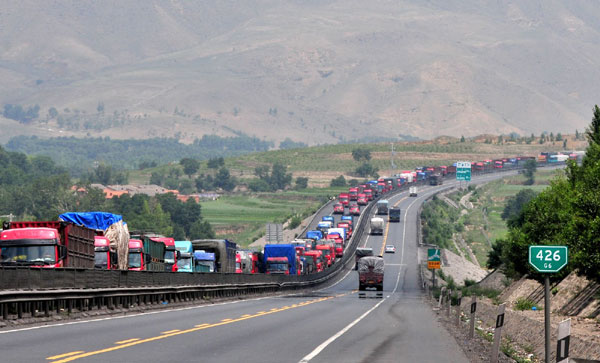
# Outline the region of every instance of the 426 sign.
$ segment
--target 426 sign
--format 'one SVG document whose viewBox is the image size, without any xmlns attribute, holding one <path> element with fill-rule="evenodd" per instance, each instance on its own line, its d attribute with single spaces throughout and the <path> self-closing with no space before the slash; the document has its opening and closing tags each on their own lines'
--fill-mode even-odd
<svg viewBox="0 0 600 363">
<path fill-rule="evenodd" d="M 529 262 L 538 272 L 549 273 L 554 273 L 560 271 L 568 262 L 568 246 L 555 246 L 541 245 L 539 246 L 529 246 Z"/>
</svg>

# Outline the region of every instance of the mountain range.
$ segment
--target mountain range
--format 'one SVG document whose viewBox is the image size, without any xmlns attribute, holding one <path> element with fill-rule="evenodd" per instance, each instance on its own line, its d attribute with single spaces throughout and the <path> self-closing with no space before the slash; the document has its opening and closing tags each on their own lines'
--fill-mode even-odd
<svg viewBox="0 0 600 363">
<path fill-rule="evenodd" d="M 288 138 L 311 145 L 356 140 L 385 140 L 463 135 L 556 132 L 572 132 L 586 128 L 600 93 L 600 2 L 591 0 L 415 0 L 411 1 L 311 0 L 223 0 L 219 1 L 123 0 L 22 0 L 5 3 L 0 10 L 0 105 L 40 106 L 39 117 L 33 121 L 19 122 L 0 116 L 0 143 L 15 135 L 62 136 L 106 136 L 117 138 L 175 137 L 187 143 L 208 133 L 224 136 L 244 134 L 278 142 Z"/>
</svg>

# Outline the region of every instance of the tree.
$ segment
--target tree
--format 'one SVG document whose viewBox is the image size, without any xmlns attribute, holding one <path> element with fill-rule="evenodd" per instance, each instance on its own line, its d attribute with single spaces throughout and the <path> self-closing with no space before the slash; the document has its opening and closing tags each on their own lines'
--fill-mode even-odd
<svg viewBox="0 0 600 363">
<path fill-rule="evenodd" d="M 296 181 L 295 189 L 299 190 L 300 189 L 306 189 L 308 185 L 308 178 L 306 177 L 298 177 L 297 176 Z"/>
<path fill-rule="evenodd" d="M 105 102 L 100 101 L 97 106 L 97 109 L 98 113 L 104 113 L 105 108 L 104 103 Z"/>
<path fill-rule="evenodd" d="M 270 179 L 270 184 L 273 190 L 280 190 L 284 189 L 291 184 L 292 178 L 291 173 L 286 173 L 287 167 L 279 162 L 273 163 Z"/>
<path fill-rule="evenodd" d="M 563 138 L 562 133 L 558 132 L 560 133 L 557 133 L 556 137 L 556 141 L 563 141 Z"/>
<path fill-rule="evenodd" d="M 214 179 L 213 185 L 224 190 L 228 191 L 232 191 L 235 187 L 237 182 L 235 178 L 231 176 L 229 171 L 226 167 L 221 167 L 217 173 Z"/>
<path fill-rule="evenodd" d="M 248 187 L 251 191 L 256 192 L 266 192 L 270 190 L 271 189 L 269 185 L 265 180 L 261 179 L 253 179 L 248 183 Z"/>
<path fill-rule="evenodd" d="M 355 172 L 358 176 L 363 177 L 376 176 L 378 169 L 369 163 L 368 162 L 364 162 L 364 163 L 355 169 Z"/>
<path fill-rule="evenodd" d="M 369 149 L 363 147 L 359 147 L 352 150 L 352 156 L 355 161 L 360 162 L 362 159 L 366 162 L 370 160 L 371 158 L 371 154 Z"/>
<path fill-rule="evenodd" d="M 586 129 L 585 134 L 587 138 L 589 143 L 600 144 L 600 108 L 596 105 L 595 105 L 593 114 L 593 118 L 590 126 Z"/>
<path fill-rule="evenodd" d="M 503 137 L 504 136 L 500 135 L 498 137 L 497 143 L 499 144 L 503 144 Z"/>
<path fill-rule="evenodd" d="M 502 239 L 498 239 L 492 244 L 492 248 L 487 255 L 488 259 L 486 264 L 489 269 L 494 269 L 499 268 L 502 264 L 502 252 L 503 246 L 506 242 Z"/>
<path fill-rule="evenodd" d="M 465 141 L 465 139 L 464 135 L 462 135 L 460 141 L 462 143 L 466 142 Z"/>
<path fill-rule="evenodd" d="M 501 214 L 501 218 L 506 221 L 507 225 L 511 228 L 520 227 L 523 222 L 523 210 L 528 203 L 537 195 L 532 189 L 523 189 L 514 196 L 509 198 L 506 202 L 505 206 Z"/>
<path fill-rule="evenodd" d="M 524 167 L 524 174 L 526 178 L 525 185 L 533 185 L 535 181 L 535 173 L 537 169 L 537 164 L 535 160 L 531 159 L 530 159 L 525 162 Z"/>
<path fill-rule="evenodd" d="M 165 178 L 165 174 L 162 172 L 152 172 L 151 174 L 150 183 L 155 185 L 162 186 L 164 182 Z"/>
<path fill-rule="evenodd" d="M 200 162 L 198 160 L 191 158 L 184 158 L 180 160 L 180 164 L 183 166 L 183 170 L 186 175 L 191 179 L 193 174 L 194 174 L 198 171 L 200 166 Z"/>
<path fill-rule="evenodd" d="M 192 224 L 188 237 L 190 240 L 201 239 L 215 239 L 215 234 L 209 222 L 200 220 L 198 220 Z"/>
<path fill-rule="evenodd" d="M 217 158 L 210 158 L 207 163 L 207 167 L 211 169 L 217 169 L 225 164 L 224 159 L 223 157 L 219 157 Z"/>
<path fill-rule="evenodd" d="M 48 115 L 50 119 L 53 119 L 57 117 L 58 116 L 58 112 L 56 108 L 55 107 L 51 107 L 48 111 Z"/>
<path fill-rule="evenodd" d="M 347 186 L 346 180 L 345 179 L 343 175 L 338 176 L 338 177 L 331 180 L 330 185 L 332 187 L 343 187 Z"/>
</svg>

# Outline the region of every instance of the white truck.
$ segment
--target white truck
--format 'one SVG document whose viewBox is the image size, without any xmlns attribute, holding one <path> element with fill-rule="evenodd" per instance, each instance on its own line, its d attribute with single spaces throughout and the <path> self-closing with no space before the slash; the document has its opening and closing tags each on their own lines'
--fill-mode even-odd
<svg viewBox="0 0 600 363">
<path fill-rule="evenodd" d="M 418 193 L 417 192 L 417 187 L 415 186 L 409 188 L 409 196 L 412 197 L 417 197 Z"/>
<path fill-rule="evenodd" d="M 378 234 L 382 235 L 383 234 L 384 222 L 383 218 L 379 217 L 372 217 L 370 223 L 370 234 L 375 235 L 373 234 Z"/>
</svg>

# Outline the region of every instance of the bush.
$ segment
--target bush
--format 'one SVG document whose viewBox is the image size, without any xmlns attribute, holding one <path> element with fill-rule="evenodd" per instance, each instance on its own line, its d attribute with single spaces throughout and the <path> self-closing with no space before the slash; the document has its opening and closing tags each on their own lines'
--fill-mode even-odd
<svg viewBox="0 0 600 363">
<path fill-rule="evenodd" d="M 526 298 L 518 298 L 514 304 L 514 308 L 521 311 L 526 310 L 531 310 L 534 306 L 537 310 L 541 310 L 534 302 Z"/>
<path fill-rule="evenodd" d="M 291 219 L 288 226 L 289 229 L 294 229 L 298 227 L 301 224 L 302 220 L 301 216 L 299 215 L 294 215 Z"/>
<path fill-rule="evenodd" d="M 265 181 L 261 179 L 253 179 L 248 183 L 248 187 L 251 191 L 256 192 L 266 192 L 270 190 L 270 188 L 269 184 Z"/>
<path fill-rule="evenodd" d="M 345 179 L 343 175 L 340 175 L 340 176 L 331 180 L 330 185 L 332 187 L 343 187 L 347 186 L 346 180 Z"/>
</svg>

